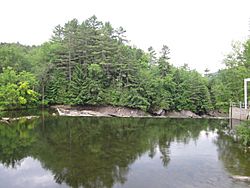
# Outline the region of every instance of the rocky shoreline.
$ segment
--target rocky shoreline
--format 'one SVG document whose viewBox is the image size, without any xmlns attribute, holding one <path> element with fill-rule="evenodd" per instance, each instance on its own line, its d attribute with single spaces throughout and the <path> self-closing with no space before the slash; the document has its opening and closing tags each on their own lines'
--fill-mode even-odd
<svg viewBox="0 0 250 188">
<path fill-rule="evenodd" d="M 154 112 L 148 113 L 150 112 L 145 112 L 139 109 L 130 108 L 126 107 L 104 106 L 79 106 L 62 105 L 58 105 L 49 107 L 57 111 L 51 114 L 55 116 L 57 115 L 62 116 L 88 117 L 134 117 L 143 118 L 147 117 L 154 118 L 191 118 L 198 119 L 202 118 L 211 119 L 229 119 L 228 115 L 217 111 L 212 111 L 205 115 L 200 116 L 190 111 L 184 110 L 178 112 L 176 111 L 167 111 L 161 110 Z M 13 121 L 17 121 L 21 119 L 25 119 L 29 120 L 32 119 L 39 118 L 39 116 L 23 116 L 21 117 L 0 117 L 0 123 L 5 123 L 9 124 Z"/>
<path fill-rule="evenodd" d="M 178 112 L 176 111 L 167 112 L 163 110 L 158 110 L 160 111 L 150 113 L 142 111 L 143 110 L 124 107 L 104 106 L 76 106 L 62 105 L 58 105 L 56 106 L 52 106 L 52 108 L 56 109 L 60 117 L 61 116 L 85 116 L 90 117 L 88 116 L 101 117 L 147 117 L 168 118 L 197 118 L 218 119 L 228 119 L 228 115 L 217 111 L 212 111 L 205 115 L 200 116 L 190 111 L 184 110 Z"/>
</svg>

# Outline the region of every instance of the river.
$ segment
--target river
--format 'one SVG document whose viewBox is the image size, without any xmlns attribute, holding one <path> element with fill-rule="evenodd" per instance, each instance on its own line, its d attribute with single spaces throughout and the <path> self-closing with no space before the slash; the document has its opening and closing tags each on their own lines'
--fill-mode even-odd
<svg viewBox="0 0 250 188">
<path fill-rule="evenodd" d="M 41 117 L 33 120 L 22 120 L 6 124 L 0 123 L 0 187 L 6 188 L 63 187 L 85 187 L 143 188 L 215 188 L 241 188 L 250 187 L 250 183 L 234 180 L 232 175 L 250 176 L 250 151 L 236 143 L 232 137 L 226 134 L 228 121 L 222 120 L 188 119 L 129 118 L 102 118 L 80 117 L 65 117 L 53 116 L 47 113 L 40 113 Z"/>
</svg>

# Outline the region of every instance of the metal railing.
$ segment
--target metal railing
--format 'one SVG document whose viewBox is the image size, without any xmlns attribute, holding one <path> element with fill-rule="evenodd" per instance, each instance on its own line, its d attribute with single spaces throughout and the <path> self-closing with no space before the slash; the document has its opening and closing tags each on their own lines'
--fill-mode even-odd
<svg viewBox="0 0 250 188">
<path fill-rule="evenodd" d="M 236 107 L 241 108 L 245 108 L 245 103 L 243 102 L 230 102 L 230 107 Z M 250 100 L 247 104 L 247 108 L 245 109 L 250 109 Z"/>
</svg>

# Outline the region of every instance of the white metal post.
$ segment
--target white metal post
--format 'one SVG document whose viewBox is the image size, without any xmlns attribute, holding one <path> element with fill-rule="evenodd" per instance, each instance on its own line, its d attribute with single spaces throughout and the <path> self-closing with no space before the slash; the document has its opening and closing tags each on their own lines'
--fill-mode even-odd
<svg viewBox="0 0 250 188">
<path fill-rule="evenodd" d="M 248 103 L 247 99 L 248 101 L 247 96 L 247 82 L 250 81 L 250 78 L 246 78 L 248 79 L 244 79 L 244 98 L 245 108 L 246 110 L 248 106 L 247 102 Z"/>
<path fill-rule="evenodd" d="M 244 97 L 245 109 L 247 109 L 247 82 L 245 78 L 244 80 Z"/>
</svg>

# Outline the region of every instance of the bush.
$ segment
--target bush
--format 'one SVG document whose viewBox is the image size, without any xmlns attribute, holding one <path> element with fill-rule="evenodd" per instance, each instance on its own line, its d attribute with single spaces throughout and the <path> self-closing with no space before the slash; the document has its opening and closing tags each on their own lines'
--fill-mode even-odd
<svg viewBox="0 0 250 188">
<path fill-rule="evenodd" d="M 24 71 L 20 73 L 16 72 L 16 71 L 9 67 L 5 69 L 4 68 L 2 73 L 0 73 L 0 108 L 7 109 L 12 109 L 31 106 L 37 104 L 38 100 L 39 94 L 33 90 L 32 90 L 36 85 L 36 83 L 35 76 L 30 73 Z"/>
<path fill-rule="evenodd" d="M 249 120 L 248 122 L 245 122 L 240 125 L 236 128 L 236 133 L 238 137 L 239 135 L 240 140 L 242 141 L 243 145 L 248 146 L 250 145 L 250 129 L 249 122 L 250 124 Z"/>
</svg>

